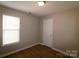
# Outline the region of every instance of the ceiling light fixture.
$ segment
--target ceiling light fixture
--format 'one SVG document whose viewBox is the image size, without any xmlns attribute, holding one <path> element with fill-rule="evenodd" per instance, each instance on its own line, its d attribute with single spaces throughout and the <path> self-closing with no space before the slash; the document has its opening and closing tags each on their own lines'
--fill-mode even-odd
<svg viewBox="0 0 79 59">
<path fill-rule="evenodd" d="M 44 6 L 45 5 L 45 1 L 41 1 L 37 2 L 38 6 Z"/>
</svg>

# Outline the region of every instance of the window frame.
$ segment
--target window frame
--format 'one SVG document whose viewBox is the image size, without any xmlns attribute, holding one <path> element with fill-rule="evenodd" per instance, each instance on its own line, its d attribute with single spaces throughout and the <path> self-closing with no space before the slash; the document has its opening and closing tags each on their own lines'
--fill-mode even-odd
<svg viewBox="0 0 79 59">
<path fill-rule="evenodd" d="M 19 43 L 20 41 L 20 17 L 13 16 L 13 15 L 2 14 L 2 46 L 7 46 Z M 3 29 L 3 16 L 5 16 L 3 15 L 8 16 L 14 17 L 19 19 L 19 28 L 17 29 L 19 34 L 19 41 L 13 42 L 8 44 L 4 44 L 3 41 L 3 31 L 7 29 Z M 11 28 L 10 30 L 12 30 Z M 14 30 L 14 29 L 13 28 L 13 30 Z M 15 28 L 15 30 L 16 30 L 16 29 Z"/>
</svg>

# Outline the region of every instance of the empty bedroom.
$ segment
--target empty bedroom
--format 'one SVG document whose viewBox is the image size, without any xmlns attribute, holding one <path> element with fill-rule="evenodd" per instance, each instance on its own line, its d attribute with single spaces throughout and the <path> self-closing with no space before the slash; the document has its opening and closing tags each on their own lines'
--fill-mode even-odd
<svg viewBox="0 0 79 59">
<path fill-rule="evenodd" d="M 79 56 L 79 1 L 0 1 L 0 58 L 78 58 Z"/>
</svg>

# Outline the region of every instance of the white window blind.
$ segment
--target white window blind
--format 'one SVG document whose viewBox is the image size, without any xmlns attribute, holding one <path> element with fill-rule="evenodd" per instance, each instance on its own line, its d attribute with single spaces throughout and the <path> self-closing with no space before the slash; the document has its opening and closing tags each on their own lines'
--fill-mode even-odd
<svg viewBox="0 0 79 59">
<path fill-rule="evenodd" d="M 20 30 L 20 19 L 21 18 L 12 16 L 4 15 L 3 16 L 3 45 L 2 43 L 3 46 L 9 44 L 16 43 L 14 42 L 19 42 L 20 38 L 19 39 L 20 33 L 19 34 Z"/>
</svg>

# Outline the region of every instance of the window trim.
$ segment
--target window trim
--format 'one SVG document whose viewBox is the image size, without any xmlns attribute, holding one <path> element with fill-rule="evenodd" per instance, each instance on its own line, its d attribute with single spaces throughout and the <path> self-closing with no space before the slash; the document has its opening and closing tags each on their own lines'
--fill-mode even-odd
<svg viewBox="0 0 79 59">
<path fill-rule="evenodd" d="M 2 14 L 2 44 L 3 48 L 5 46 L 13 45 L 16 44 L 20 42 L 20 17 L 18 17 L 10 15 Z M 14 42 L 9 44 L 4 44 L 3 41 L 3 31 L 6 29 L 3 29 L 3 15 L 14 17 L 19 18 L 19 29 L 18 27 L 19 33 L 19 41 Z M 11 28 L 10 30 L 12 30 Z M 15 30 L 17 30 L 16 28 Z M 9 29 L 8 28 L 8 30 L 9 30 Z M 14 30 L 14 29 L 13 28 L 13 30 Z"/>
</svg>

